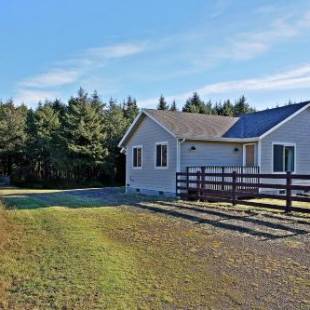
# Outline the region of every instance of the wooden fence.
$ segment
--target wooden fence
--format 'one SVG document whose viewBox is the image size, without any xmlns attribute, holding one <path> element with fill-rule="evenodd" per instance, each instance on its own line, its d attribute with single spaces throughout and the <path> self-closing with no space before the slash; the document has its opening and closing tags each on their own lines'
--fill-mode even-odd
<svg viewBox="0 0 310 310">
<path fill-rule="evenodd" d="M 254 175 L 259 173 L 259 167 L 257 166 L 246 167 L 242 166 L 192 166 L 186 168 L 186 172 L 190 175 L 188 176 L 189 181 L 188 186 L 191 188 L 196 188 L 198 183 L 190 181 L 196 181 L 198 176 L 204 175 L 204 180 L 211 182 L 205 185 L 208 189 L 230 191 L 233 187 L 228 183 L 232 182 L 232 176 L 226 176 L 235 172 L 240 175 L 245 174 L 252 174 Z M 237 179 L 237 182 L 245 182 L 249 184 L 252 183 L 257 183 L 258 179 L 254 177 L 252 178 L 248 178 L 245 179 L 241 177 Z M 249 186 L 242 189 L 246 192 L 256 192 L 258 188 L 254 188 Z M 194 173 L 194 175 L 190 174 Z"/>
<path fill-rule="evenodd" d="M 188 168 L 186 172 L 180 172 L 176 174 L 176 194 L 183 199 L 216 201 L 232 203 L 234 205 L 239 204 L 260 207 L 278 209 L 283 209 L 287 212 L 293 211 L 310 213 L 310 197 L 295 194 L 302 191 L 310 192 L 310 175 L 299 175 L 288 172 L 284 174 L 239 173 L 235 171 L 230 173 L 206 172 L 204 168 L 196 172 L 189 172 Z M 283 206 L 259 202 L 249 201 L 252 198 L 264 198 L 281 200 L 285 202 L 285 206 Z M 305 202 L 309 203 L 309 207 L 296 207 L 291 204 L 294 202 Z M 284 194 L 267 193 L 266 190 L 280 191 Z M 308 185 L 301 184 L 302 182 Z"/>
</svg>

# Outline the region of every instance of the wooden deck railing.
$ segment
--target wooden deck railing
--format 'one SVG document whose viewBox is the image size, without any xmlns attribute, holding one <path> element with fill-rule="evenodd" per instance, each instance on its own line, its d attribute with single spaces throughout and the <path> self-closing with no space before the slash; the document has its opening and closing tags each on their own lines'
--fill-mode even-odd
<svg viewBox="0 0 310 310">
<path fill-rule="evenodd" d="M 288 172 L 285 174 L 280 174 L 238 173 L 234 171 L 231 173 L 217 173 L 207 172 L 203 169 L 197 172 L 190 172 L 188 168 L 186 172 L 181 172 L 176 174 L 176 195 L 184 199 L 204 200 L 213 201 L 219 201 L 231 203 L 234 205 L 239 204 L 260 207 L 278 209 L 283 209 L 287 212 L 293 211 L 300 212 L 306 212 L 310 213 L 310 203 L 309 207 L 293 207 L 293 202 L 310 202 L 310 197 L 299 196 L 295 195 L 295 191 L 310 191 L 310 175 L 299 175 Z M 249 201 L 250 198 L 265 198 L 281 200 L 285 202 L 285 206 L 276 205 L 258 202 Z M 260 189 L 268 189 L 285 191 L 283 195 L 270 193 L 263 193 Z M 307 183 L 307 185 L 303 184 L 297 184 L 299 180 Z"/>
</svg>

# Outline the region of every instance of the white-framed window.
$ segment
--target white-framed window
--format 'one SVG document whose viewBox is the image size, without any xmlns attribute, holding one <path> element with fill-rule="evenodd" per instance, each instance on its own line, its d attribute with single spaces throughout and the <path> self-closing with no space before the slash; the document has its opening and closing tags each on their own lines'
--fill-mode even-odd
<svg viewBox="0 0 310 310">
<path fill-rule="evenodd" d="M 276 173 L 295 172 L 296 168 L 296 145 L 291 143 L 278 143 L 274 142 L 272 146 L 272 151 L 273 157 L 272 155 L 273 165 L 273 172 Z"/>
<path fill-rule="evenodd" d="M 155 168 L 168 168 L 168 142 L 159 142 L 155 144 Z"/>
<path fill-rule="evenodd" d="M 143 147 L 141 145 L 137 145 L 132 147 L 132 167 L 135 169 L 140 169 L 142 168 L 143 152 Z"/>
<path fill-rule="evenodd" d="M 243 144 L 243 165 L 248 167 L 251 166 L 255 166 L 257 161 L 256 158 L 256 144 L 254 143 Z"/>
</svg>

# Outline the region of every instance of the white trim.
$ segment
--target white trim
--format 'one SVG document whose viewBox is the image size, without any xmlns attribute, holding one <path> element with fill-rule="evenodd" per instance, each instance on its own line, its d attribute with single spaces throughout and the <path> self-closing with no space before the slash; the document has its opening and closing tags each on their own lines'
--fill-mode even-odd
<svg viewBox="0 0 310 310">
<path fill-rule="evenodd" d="M 122 145 L 124 141 L 127 137 L 137 122 L 141 117 L 143 113 L 142 114 L 142 110 L 136 117 L 130 126 L 127 130 L 123 137 L 122 138 L 118 145 L 118 147 L 122 147 Z"/>
<path fill-rule="evenodd" d="M 197 138 L 198 139 L 192 138 L 188 138 L 185 140 L 189 141 L 214 142 L 224 142 L 231 143 L 229 142 L 242 143 L 246 143 L 257 142 L 259 139 L 259 137 L 254 137 L 256 138 L 209 138 L 205 139 Z"/>
<path fill-rule="evenodd" d="M 272 174 L 285 174 L 286 172 L 287 171 L 279 172 L 275 172 L 274 169 L 274 145 L 281 145 L 285 147 L 288 146 L 293 146 L 294 148 L 294 171 L 292 171 L 293 174 L 296 173 L 297 167 L 297 150 L 296 143 L 284 142 L 272 142 L 272 159 L 271 157 Z M 285 166 L 285 152 L 283 152 L 283 163 Z"/>
<path fill-rule="evenodd" d="M 135 125 L 142 116 L 143 114 L 147 116 L 151 119 L 163 129 L 169 133 L 171 135 L 176 138 L 176 135 L 169 130 L 169 129 L 164 126 L 157 120 L 152 116 L 144 110 L 141 110 L 125 133 L 121 140 L 118 144 L 119 149 L 120 148 L 122 147 L 124 142 L 130 133 L 133 129 Z"/>
<path fill-rule="evenodd" d="M 166 141 L 162 141 L 164 142 L 155 142 L 154 157 L 154 169 L 164 170 L 169 168 L 169 143 Z M 157 145 L 166 145 L 167 147 L 167 165 L 165 166 L 157 166 Z"/>
<path fill-rule="evenodd" d="M 262 164 L 262 143 L 260 139 L 257 144 L 257 164 L 261 170 Z"/>
<path fill-rule="evenodd" d="M 286 118 L 282 121 L 270 129 L 258 138 L 261 139 L 265 138 L 268 135 L 270 134 L 277 129 L 290 120 L 295 117 L 299 114 L 304 111 L 308 108 L 310 107 L 310 103 L 308 103 L 302 108 L 301 108 L 294 113 L 290 115 L 290 116 Z"/>
<path fill-rule="evenodd" d="M 185 139 L 177 139 L 176 152 L 176 172 L 181 172 L 181 144 L 185 142 Z"/>
<path fill-rule="evenodd" d="M 243 166 L 246 166 L 246 146 L 253 145 L 254 145 L 254 165 L 257 165 L 257 154 L 256 156 L 257 148 L 256 143 L 246 143 L 244 144 L 243 145 Z"/>
<path fill-rule="evenodd" d="M 133 145 L 132 148 L 132 154 L 131 163 L 132 169 L 138 170 L 142 169 L 143 165 L 143 145 Z M 136 149 L 140 148 L 141 150 L 141 166 L 139 166 L 135 167 L 134 164 L 134 151 L 135 147 Z"/>
</svg>

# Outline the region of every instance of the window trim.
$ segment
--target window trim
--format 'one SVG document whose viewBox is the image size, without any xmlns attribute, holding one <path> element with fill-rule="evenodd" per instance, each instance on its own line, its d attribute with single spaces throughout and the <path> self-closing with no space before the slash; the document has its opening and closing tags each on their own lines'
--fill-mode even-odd
<svg viewBox="0 0 310 310">
<path fill-rule="evenodd" d="M 246 146 L 253 145 L 254 145 L 254 162 L 253 166 L 257 166 L 257 144 L 255 143 L 246 143 L 244 144 L 243 145 L 243 165 L 245 168 L 246 164 Z"/>
<path fill-rule="evenodd" d="M 169 145 L 167 141 L 163 141 L 161 142 L 157 142 L 155 143 L 154 154 L 154 168 L 157 169 L 161 170 L 166 169 L 170 168 L 169 167 Z M 166 145 L 167 147 L 167 165 L 165 166 L 157 166 L 157 146 L 160 145 Z"/>
<path fill-rule="evenodd" d="M 286 146 L 287 147 L 294 147 L 294 171 L 291 171 L 292 174 L 295 174 L 297 169 L 297 150 L 296 143 L 284 142 L 272 142 L 272 156 L 271 160 L 272 170 L 272 174 L 284 174 L 288 173 L 286 171 L 280 172 L 275 172 L 274 169 L 274 145 L 280 145 L 284 147 L 284 150 Z M 283 153 L 283 162 L 285 166 L 285 151 Z"/>
<path fill-rule="evenodd" d="M 143 145 L 133 145 L 132 148 L 132 159 L 131 161 L 132 165 L 132 169 L 142 169 L 143 165 Z M 141 150 L 141 166 L 139 166 L 135 167 L 134 164 L 134 149 L 138 149 L 139 147 Z"/>
</svg>

